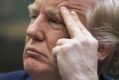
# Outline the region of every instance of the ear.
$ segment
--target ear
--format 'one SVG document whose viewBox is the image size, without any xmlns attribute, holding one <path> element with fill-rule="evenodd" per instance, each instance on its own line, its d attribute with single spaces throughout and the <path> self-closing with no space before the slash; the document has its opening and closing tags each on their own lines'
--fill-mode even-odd
<svg viewBox="0 0 119 80">
<path fill-rule="evenodd" d="M 112 45 L 110 44 L 105 44 L 107 45 L 103 44 L 99 44 L 98 53 L 98 60 L 101 61 L 105 59 L 106 59 L 106 58 L 110 53 L 112 49 Z"/>
</svg>

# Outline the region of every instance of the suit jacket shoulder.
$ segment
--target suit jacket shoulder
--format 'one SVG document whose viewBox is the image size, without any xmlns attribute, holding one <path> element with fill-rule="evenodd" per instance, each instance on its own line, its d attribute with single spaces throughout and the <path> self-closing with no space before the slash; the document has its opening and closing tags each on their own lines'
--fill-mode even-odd
<svg viewBox="0 0 119 80">
<path fill-rule="evenodd" d="M 119 80 L 119 74 L 114 75 L 112 74 L 104 74 L 102 75 L 101 75 L 99 80 Z"/>
<path fill-rule="evenodd" d="M 6 73 L 0 74 L 0 80 L 31 80 L 30 76 L 23 70 L 19 70 L 21 71 L 17 71 Z"/>
</svg>

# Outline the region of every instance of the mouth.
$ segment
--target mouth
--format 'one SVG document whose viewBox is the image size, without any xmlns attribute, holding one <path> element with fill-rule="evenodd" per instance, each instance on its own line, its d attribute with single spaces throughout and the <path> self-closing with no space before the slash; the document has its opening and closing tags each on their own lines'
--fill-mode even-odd
<svg viewBox="0 0 119 80">
<path fill-rule="evenodd" d="M 47 58 L 47 56 L 38 50 L 32 47 L 28 47 L 26 50 L 26 55 L 27 53 L 28 57 L 37 58 Z"/>
</svg>

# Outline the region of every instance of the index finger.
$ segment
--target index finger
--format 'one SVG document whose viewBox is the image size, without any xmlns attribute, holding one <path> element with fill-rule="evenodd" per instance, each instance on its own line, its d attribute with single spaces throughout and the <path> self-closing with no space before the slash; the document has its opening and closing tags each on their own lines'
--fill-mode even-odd
<svg viewBox="0 0 119 80">
<path fill-rule="evenodd" d="M 67 29 L 69 33 L 72 38 L 77 36 L 82 35 L 82 33 L 79 27 L 79 25 L 77 25 L 77 24 L 73 18 L 69 11 L 66 7 L 61 7 L 60 10 L 62 16 L 66 25 Z"/>
</svg>

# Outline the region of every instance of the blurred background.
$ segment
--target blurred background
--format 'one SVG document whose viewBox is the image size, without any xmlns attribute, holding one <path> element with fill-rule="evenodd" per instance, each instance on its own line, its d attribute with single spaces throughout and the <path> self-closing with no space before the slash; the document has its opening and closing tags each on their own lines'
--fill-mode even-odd
<svg viewBox="0 0 119 80">
<path fill-rule="evenodd" d="M 0 0 L 0 73 L 3 72 L 7 72 L 21 69 L 23 68 L 22 61 L 22 57 L 24 45 L 25 35 L 25 31 L 29 23 L 29 17 L 27 8 L 28 4 L 29 3 L 25 3 L 24 0 Z M 117 74 L 119 73 L 119 56 L 118 58 L 119 54 L 118 53 L 119 51 L 116 51 L 116 53 L 113 58 L 113 60 L 110 66 L 110 72 L 114 74 L 114 73 Z"/>
<path fill-rule="evenodd" d="M 27 7 L 28 4 L 23 1 L 25 0 L 0 0 L 0 72 L 6 72 L 15 70 L 22 69 L 22 55 L 24 46 L 25 32 L 25 31 L 27 27 L 29 22 L 29 18 L 27 17 L 29 17 Z"/>
</svg>

